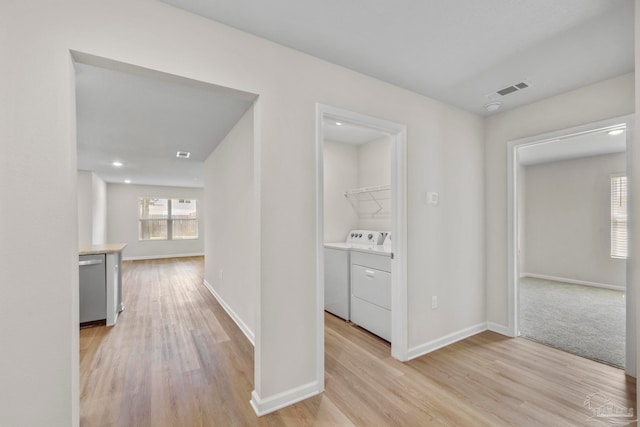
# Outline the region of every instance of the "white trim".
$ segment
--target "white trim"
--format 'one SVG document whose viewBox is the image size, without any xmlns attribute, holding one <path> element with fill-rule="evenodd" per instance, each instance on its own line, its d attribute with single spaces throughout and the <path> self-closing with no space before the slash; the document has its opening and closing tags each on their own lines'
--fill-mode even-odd
<svg viewBox="0 0 640 427">
<path fill-rule="evenodd" d="M 633 146 L 634 115 L 632 114 L 591 123 L 557 131 L 511 141 L 508 143 L 507 188 L 507 211 L 508 218 L 507 223 L 508 245 L 507 250 L 508 322 L 509 336 L 517 336 L 518 326 L 518 289 L 517 285 L 519 276 L 517 250 L 518 246 L 517 199 L 517 176 L 518 164 L 517 149 L 526 146 L 552 142 L 557 139 L 564 139 L 579 135 L 602 131 L 625 124 L 627 128 L 627 175 L 632 175 L 634 167 L 629 153 Z M 636 368 L 636 327 L 634 315 L 636 307 L 635 296 L 635 291 L 631 285 L 630 277 L 627 273 L 626 300 L 626 346 L 625 368 L 627 374 L 635 376 Z M 631 262 L 627 261 L 627 272 L 629 272 Z M 629 246 L 634 235 L 630 233 L 629 238 Z"/>
<path fill-rule="evenodd" d="M 324 258 L 323 251 L 324 243 L 323 228 L 324 216 L 322 199 L 323 195 L 323 123 L 326 118 L 350 123 L 359 126 L 380 131 L 390 136 L 392 148 L 391 161 L 391 194 L 393 206 L 392 219 L 392 251 L 394 255 L 392 262 L 392 287 L 391 310 L 392 314 L 391 349 L 391 356 L 402 361 L 408 360 L 407 318 L 407 231 L 406 227 L 407 219 L 406 208 L 407 190 L 406 125 L 322 104 L 316 104 L 316 200 L 317 204 L 316 221 L 317 280 L 318 316 L 318 348 L 317 361 L 318 379 L 324 378 L 324 341 L 319 338 L 324 336 L 324 285 L 323 280 Z"/>
<path fill-rule="evenodd" d="M 396 133 L 393 137 L 393 143 L 391 176 L 393 210 L 392 237 L 392 251 L 395 255 L 392 261 L 392 340 L 391 353 L 393 357 L 401 361 L 409 361 L 408 350 L 408 316 L 407 263 L 408 254 L 407 245 L 407 145 L 406 139 L 407 135 L 406 126 L 400 125 Z"/>
<path fill-rule="evenodd" d="M 316 215 L 316 242 L 320 243 L 321 247 L 316 250 L 316 322 L 317 325 L 316 338 L 317 354 L 316 352 L 316 378 L 323 392 L 325 383 L 324 330 L 325 326 L 324 321 L 324 248 L 322 245 L 324 242 L 324 178 L 324 143 L 323 118 L 323 111 L 320 104 L 316 104 L 316 141 L 315 145 L 316 153 L 316 202 L 317 212 L 323 213 L 320 216 Z"/>
<path fill-rule="evenodd" d="M 254 389 L 252 393 L 250 403 L 255 412 L 258 416 L 262 416 L 278 410 L 282 408 L 296 403 L 316 395 L 322 392 L 323 385 L 315 381 L 292 389 L 282 392 L 263 400 Z"/>
<path fill-rule="evenodd" d="M 511 337 L 509 327 L 492 322 L 487 322 L 487 330 L 506 336 Z"/>
<path fill-rule="evenodd" d="M 508 291 L 507 295 L 508 313 L 507 335 L 511 337 L 517 337 L 519 329 L 518 326 L 518 298 L 517 277 L 519 276 L 518 269 L 518 261 L 517 252 L 518 248 L 517 197 L 517 169 L 518 163 L 517 152 L 518 144 L 515 142 L 509 142 L 508 147 L 507 186 L 507 228 L 507 281 Z"/>
<path fill-rule="evenodd" d="M 262 210 L 261 193 L 262 171 L 261 165 L 262 147 L 262 105 L 260 96 L 253 104 L 253 193 L 254 212 L 253 222 L 255 241 L 255 267 L 258 274 L 258 281 L 255 298 L 255 308 L 254 317 L 255 321 L 254 364 L 254 392 L 259 395 L 262 391 L 262 338 L 262 314 L 262 245 L 263 241 L 262 236 Z"/>
<path fill-rule="evenodd" d="M 222 297 L 218 294 L 210 283 L 206 279 L 202 282 L 205 286 L 236 324 L 244 334 L 255 348 L 255 336 L 252 330 L 242 320 Z"/>
<path fill-rule="evenodd" d="M 124 257 L 122 261 L 148 260 L 155 259 L 168 259 L 172 258 L 193 257 L 204 256 L 204 253 L 184 253 L 180 254 L 163 254 L 159 255 L 141 256 L 136 256 Z"/>
<path fill-rule="evenodd" d="M 410 348 L 408 351 L 408 360 L 414 359 L 467 338 L 487 330 L 487 322 L 483 322 L 478 324 L 461 330 L 447 335 L 437 339 L 415 347 Z"/>
<path fill-rule="evenodd" d="M 592 287 L 599 288 L 614 290 L 619 291 L 625 291 L 627 287 L 623 286 L 600 283 L 574 279 L 564 278 L 560 277 L 543 275 L 531 273 L 520 273 L 520 278 L 528 277 L 533 278 L 552 281 L 561 282 Z"/>
</svg>

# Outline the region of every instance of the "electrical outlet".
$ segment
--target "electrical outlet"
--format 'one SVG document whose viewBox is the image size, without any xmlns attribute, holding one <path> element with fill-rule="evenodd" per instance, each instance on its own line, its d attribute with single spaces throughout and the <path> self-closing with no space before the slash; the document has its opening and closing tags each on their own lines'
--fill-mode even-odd
<svg viewBox="0 0 640 427">
<path fill-rule="evenodd" d="M 437 296 L 432 296 L 432 305 L 431 303 L 432 309 L 437 309 L 438 307 L 438 303 Z"/>
</svg>

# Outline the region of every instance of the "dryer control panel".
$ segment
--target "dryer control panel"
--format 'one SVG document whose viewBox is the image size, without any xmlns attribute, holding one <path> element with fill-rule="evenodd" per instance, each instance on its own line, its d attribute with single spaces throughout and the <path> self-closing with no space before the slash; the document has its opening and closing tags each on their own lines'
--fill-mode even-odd
<svg viewBox="0 0 640 427">
<path fill-rule="evenodd" d="M 386 234 L 378 231 L 366 230 L 351 230 L 347 236 L 346 243 L 364 244 L 373 245 L 380 245 L 383 241 Z"/>
</svg>

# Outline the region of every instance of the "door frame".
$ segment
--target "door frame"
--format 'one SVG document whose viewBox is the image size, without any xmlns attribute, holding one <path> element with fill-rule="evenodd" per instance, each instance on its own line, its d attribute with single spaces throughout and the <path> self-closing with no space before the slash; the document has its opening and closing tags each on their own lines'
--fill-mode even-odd
<svg viewBox="0 0 640 427">
<path fill-rule="evenodd" d="M 507 168 L 507 212 L 507 234 L 508 238 L 507 259 L 508 309 L 508 335 L 512 337 L 519 336 L 518 320 L 519 298 L 518 284 L 520 273 L 519 269 L 518 242 L 519 238 L 518 231 L 518 167 L 519 163 L 517 150 L 521 147 L 546 143 L 550 143 L 579 135 L 605 131 L 609 129 L 618 128 L 622 125 L 626 125 L 626 152 L 627 174 L 631 173 L 633 167 L 629 153 L 633 143 L 634 123 L 634 114 L 618 117 L 520 139 L 508 141 Z M 625 368 L 627 374 L 636 377 L 636 356 L 635 293 L 629 274 L 630 262 L 627 262 L 626 293 L 626 309 Z M 633 236 L 630 232 L 628 236 L 630 248 Z"/>
<path fill-rule="evenodd" d="M 391 187 L 392 209 L 392 287 L 391 308 L 392 312 L 391 345 L 391 356 L 402 361 L 408 360 L 407 334 L 407 285 L 406 281 L 407 259 L 406 195 L 407 191 L 406 166 L 406 125 L 327 105 L 318 103 L 316 108 L 316 255 L 317 326 L 318 347 L 317 362 L 317 376 L 324 388 L 324 175 L 323 171 L 324 161 L 324 137 L 323 124 L 325 119 L 335 120 L 379 131 L 389 135 L 391 142 Z"/>
</svg>

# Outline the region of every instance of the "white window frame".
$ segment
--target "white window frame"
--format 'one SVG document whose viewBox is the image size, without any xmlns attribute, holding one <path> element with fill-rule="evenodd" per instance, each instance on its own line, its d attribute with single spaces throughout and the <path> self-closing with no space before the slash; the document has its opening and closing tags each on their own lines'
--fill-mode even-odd
<svg viewBox="0 0 640 427">
<path fill-rule="evenodd" d="M 611 196 L 610 201 L 611 223 L 610 256 L 617 259 L 626 259 L 628 254 L 628 222 L 627 218 L 628 186 L 627 176 L 624 173 L 610 175 L 610 180 Z"/>
<path fill-rule="evenodd" d="M 197 240 L 199 237 L 199 214 L 198 203 L 199 205 L 198 199 L 174 197 L 157 197 L 149 196 L 145 197 L 140 197 L 138 201 L 138 210 L 143 200 L 152 199 L 167 200 L 167 218 L 153 218 L 155 219 L 142 218 L 139 212 L 139 218 L 138 237 L 139 241 L 155 241 L 188 240 Z M 196 222 L 196 235 L 192 237 L 187 237 L 175 238 L 174 235 L 173 230 L 174 220 L 182 220 L 180 219 L 173 218 L 172 205 L 172 200 L 180 200 L 178 201 L 189 200 L 195 202 L 196 217 L 188 219 Z M 152 220 L 159 220 L 167 222 L 167 238 L 147 239 L 142 238 L 142 222 Z"/>
</svg>

